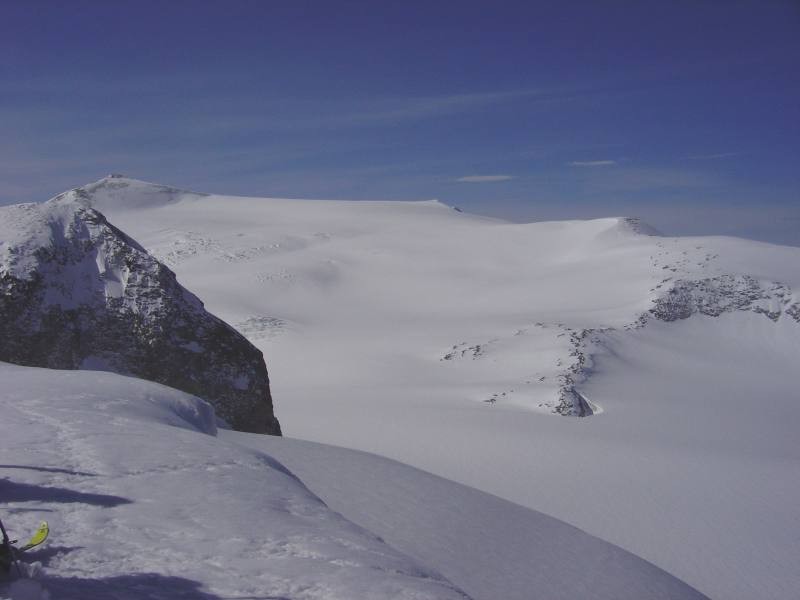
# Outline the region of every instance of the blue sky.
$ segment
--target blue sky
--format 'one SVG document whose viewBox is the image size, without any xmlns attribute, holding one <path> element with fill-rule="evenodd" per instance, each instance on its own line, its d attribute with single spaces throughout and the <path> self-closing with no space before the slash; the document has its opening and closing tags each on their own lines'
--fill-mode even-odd
<svg viewBox="0 0 800 600">
<path fill-rule="evenodd" d="M 0 203 L 41 200 L 111 172 L 203 191 L 264 196 L 408 200 L 436 198 L 469 211 L 521 220 L 637 215 L 669 234 L 729 234 L 800 246 L 800 3 L 795 0 L 486 2 L 362 2 L 182 1 L 160 2 L 3 0 L 0 22 Z"/>
</svg>

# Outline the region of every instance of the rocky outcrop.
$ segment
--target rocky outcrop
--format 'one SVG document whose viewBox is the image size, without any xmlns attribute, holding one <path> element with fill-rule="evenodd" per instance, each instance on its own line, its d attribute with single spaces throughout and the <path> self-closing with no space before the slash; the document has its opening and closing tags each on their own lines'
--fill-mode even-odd
<svg viewBox="0 0 800 600">
<path fill-rule="evenodd" d="M 722 275 L 716 277 L 697 280 L 677 280 L 665 294 L 655 299 L 650 312 L 655 318 L 664 321 L 673 321 L 687 318 L 694 314 L 700 314 L 708 316 L 718 316 L 724 313 L 736 311 L 750 311 L 764 315 L 775 322 L 784 314 L 800 323 L 800 304 L 793 302 L 792 290 L 784 284 L 777 282 L 764 282 L 747 275 Z"/>
<path fill-rule="evenodd" d="M 621 225 L 628 228 L 631 231 L 640 235 L 660 237 L 664 235 L 659 231 L 638 217 L 623 217 L 621 220 Z"/>
<path fill-rule="evenodd" d="M 593 408 L 583 395 L 576 390 L 576 386 L 585 381 L 590 376 L 593 365 L 593 360 L 592 356 L 596 346 L 599 342 L 598 336 L 612 330 L 611 328 L 593 329 L 582 329 L 574 330 L 567 327 L 563 328 L 569 333 L 570 349 L 569 353 L 570 361 L 566 369 L 559 376 L 558 403 L 553 411 L 563 416 L 575 416 L 584 417 L 594 414 Z"/>
<path fill-rule="evenodd" d="M 267 369 L 261 352 L 231 327 L 205 310 L 202 302 L 178 283 L 174 274 L 82 200 L 80 190 L 42 204 L 17 205 L 0 209 L 0 360 L 23 365 L 65 369 L 107 370 L 158 382 L 198 396 L 213 405 L 218 415 L 239 430 L 280 435 L 280 426 L 273 412 Z"/>
</svg>

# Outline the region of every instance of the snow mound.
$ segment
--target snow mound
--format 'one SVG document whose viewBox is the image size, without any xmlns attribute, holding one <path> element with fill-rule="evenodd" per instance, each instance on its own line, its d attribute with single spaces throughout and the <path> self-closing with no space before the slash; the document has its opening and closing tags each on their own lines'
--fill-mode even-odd
<svg viewBox="0 0 800 600">
<path fill-rule="evenodd" d="M 208 404 L 159 385 L 106 373 L 68 372 L 0 365 L 3 387 L 0 429 L 0 499 L 9 533 L 23 536 L 45 512 L 52 530 L 49 544 L 25 556 L 43 562 L 40 597 L 92 599 L 170 597 L 215 598 L 243 597 L 320 599 L 353 598 L 436 600 L 463 600 L 468 597 L 435 572 L 387 545 L 379 538 L 332 511 L 283 466 L 267 454 L 212 437 Z M 18 588 L 26 582 L 0 592 L 25 599 Z"/>
<path fill-rule="evenodd" d="M 6 383 L 2 399 L 6 406 L 13 407 L 18 401 L 22 406 L 31 396 L 43 404 L 64 402 L 64 409 L 96 410 L 102 415 L 186 429 L 212 436 L 217 436 L 216 417 L 213 407 L 199 398 L 161 384 L 99 371 L 67 371 L 21 366 L 0 362 L 0 374 Z"/>
</svg>

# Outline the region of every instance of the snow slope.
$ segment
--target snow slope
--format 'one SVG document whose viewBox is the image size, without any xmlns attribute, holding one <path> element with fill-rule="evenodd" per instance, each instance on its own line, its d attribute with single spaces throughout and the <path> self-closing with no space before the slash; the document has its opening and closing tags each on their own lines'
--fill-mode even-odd
<svg viewBox="0 0 800 600">
<path fill-rule="evenodd" d="M 664 572 L 609 544 L 543 514 L 421 471 L 403 464 L 366 453 L 291 439 L 274 440 L 226 431 L 221 436 L 269 452 L 296 473 L 335 510 L 379 535 L 393 546 L 435 568 L 475 598 L 513 600 L 586 598 L 616 600 L 623 598 L 672 598 L 701 596 Z"/>
<path fill-rule="evenodd" d="M 545 515 L 376 456 L 295 440 L 271 445 L 272 436 L 217 430 L 210 404 L 158 384 L 101 372 L 44 370 L 1 364 L 0 421 L 0 511 L 12 535 L 22 536 L 45 517 L 53 530 L 48 544 L 24 556 L 45 564 L 35 581 L 0 582 L 0 597 L 86 600 L 163 598 L 337 599 L 464 599 L 645 598 L 695 599 L 703 596 L 662 570 L 622 550 Z M 313 489 L 353 517 L 348 521 L 325 504 L 272 455 L 287 457 L 313 480 Z"/>
<path fill-rule="evenodd" d="M 215 438 L 213 409 L 203 401 L 160 385 L 106 373 L 45 370 L 0 364 L 2 420 L 0 497 L 5 522 L 13 535 L 23 535 L 41 518 L 49 520 L 53 533 L 50 544 L 29 556 L 47 563 L 42 583 L 54 599 L 159 598 L 383 598 L 434 599 L 467 597 L 446 581 L 327 508 L 300 481 L 268 455 Z"/>
<path fill-rule="evenodd" d="M 800 417 L 795 366 L 800 332 L 800 249 L 727 238 L 665 238 L 628 219 L 515 224 L 459 213 L 439 203 L 346 202 L 201 196 L 116 177 L 86 187 L 89 202 L 176 271 L 180 282 L 202 297 L 208 308 L 235 326 L 263 351 L 270 366 L 277 413 L 287 435 L 379 453 L 494 494 L 568 522 L 643 557 L 714 598 L 794 598 L 798 589 L 800 465 L 795 439 Z M 583 420 L 556 414 L 596 414 Z"/>
</svg>

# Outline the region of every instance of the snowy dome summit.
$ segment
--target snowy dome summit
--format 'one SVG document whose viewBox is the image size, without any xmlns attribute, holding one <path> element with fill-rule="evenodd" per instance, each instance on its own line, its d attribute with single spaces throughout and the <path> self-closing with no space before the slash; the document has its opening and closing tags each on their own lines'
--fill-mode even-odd
<svg viewBox="0 0 800 600">
<path fill-rule="evenodd" d="M 283 432 L 294 440 L 188 426 L 207 412 L 197 398 L 172 398 L 148 386 L 111 393 L 120 403 L 101 401 L 82 387 L 91 371 L 38 377 L 17 366 L 6 372 L 18 390 L 4 398 L 21 435 L 69 443 L 73 460 L 48 441 L 27 461 L 15 442 L 5 446 L 19 464 L 39 463 L 96 477 L 13 470 L 1 475 L 26 486 L 74 487 L 132 501 L 112 507 L 115 540 L 137 530 L 128 547 L 87 585 L 123 586 L 126 572 L 171 574 L 188 562 L 187 581 L 138 578 L 130 583 L 224 595 L 307 597 L 468 597 L 484 599 L 577 598 L 792 598 L 799 587 L 796 500 L 800 495 L 795 364 L 800 350 L 800 249 L 724 237 L 671 238 L 630 217 L 519 224 L 454 211 L 439 202 L 375 202 L 250 198 L 201 194 L 116 176 L 64 193 L 51 206 L 80 205 L 131 236 L 213 312 L 266 356 Z M 100 549 L 64 517 L 70 545 L 83 548 L 45 565 L 53 591 L 97 561 Z M 27 204 L 0 222 L 3 264 L 18 270 L 39 258 L 25 251 L 21 223 L 41 209 Z M 139 509 L 159 506 L 158 526 L 171 530 L 158 561 L 128 561 L 155 533 Z M 111 415 L 120 445 L 96 434 L 100 425 L 85 415 L 86 406 Z M 150 435 L 159 442 L 129 470 L 124 457 Z M 182 493 L 158 492 L 163 473 L 180 473 Z M 73 377 L 68 401 L 51 392 L 65 375 Z M 190 551 L 181 540 L 187 521 L 195 532 Z M 119 385 L 113 374 L 102 374 L 105 390 Z M 209 521 L 225 530 L 223 549 Z M 298 476 L 319 498 L 293 486 Z M 57 424 L 46 416 L 63 401 Z M 101 517 L 86 508 L 86 523 Z M 355 450 L 384 455 L 410 467 Z M 58 268 L 59 282 L 73 279 Z"/>
</svg>

